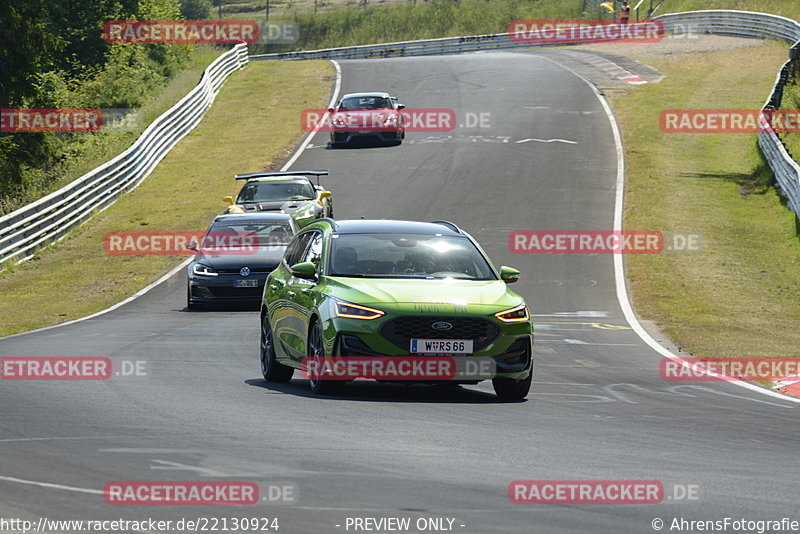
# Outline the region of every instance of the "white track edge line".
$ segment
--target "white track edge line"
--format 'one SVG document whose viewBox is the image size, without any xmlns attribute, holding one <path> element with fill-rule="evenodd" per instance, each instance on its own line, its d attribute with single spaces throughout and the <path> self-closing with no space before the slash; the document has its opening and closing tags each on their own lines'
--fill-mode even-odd
<svg viewBox="0 0 800 534">
<path fill-rule="evenodd" d="M 588 85 L 600 102 L 607 116 L 611 126 L 617 155 L 617 168 L 613 230 L 617 232 L 622 231 L 622 219 L 624 203 L 625 170 L 624 163 L 624 151 L 619 127 L 615 117 L 604 95 L 595 85 L 582 75 L 570 68 L 543 56 L 538 56 L 571 72 Z M 684 367 L 691 368 L 691 364 L 682 357 L 675 354 L 655 340 L 644 328 L 640 323 L 630 303 L 627 291 L 623 259 L 623 254 L 614 254 L 614 270 L 617 299 L 627 322 L 638 336 L 650 347 L 663 356 L 678 363 Z M 800 402 L 798 398 L 776 392 L 761 386 L 737 380 L 731 380 L 726 382 L 778 399 L 791 402 L 796 404 Z M 721 376 L 711 372 L 706 372 L 712 376 Z"/>
<path fill-rule="evenodd" d="M 0 476 L 0 481 L 14 482 L 19 484 L 32 485 L 51 489 L 55 489 L 99 495 L 104 495 L 104 491 L 93 489 L 89 489 L 63 485 L 50 483 L 33 481 L 12 477 Z"/>
<path fill-rule="evenodd" d="M 157 280 L 137 292 L 133 295 L 105 309 L 83 317 L 49 326 L 10 335 L 4 337 L 0 337 L 0 341 L 70 325 L 100 316 L 115 310 L 124 305 L 137 299 L 150 291 L 176 274 L 193 260 L 189 257 Z M 280 170 L 285 171 L 298 159 L 319 129 L 322 123 L 320 122 L 301 144 L 287 163 Z M 334 90 L 328 108 L 332 107 L 338 97 L 341 87 L 341 69 L 337 61 L 331 59 L 336 71 L 336 80 Z"/>
</svg>

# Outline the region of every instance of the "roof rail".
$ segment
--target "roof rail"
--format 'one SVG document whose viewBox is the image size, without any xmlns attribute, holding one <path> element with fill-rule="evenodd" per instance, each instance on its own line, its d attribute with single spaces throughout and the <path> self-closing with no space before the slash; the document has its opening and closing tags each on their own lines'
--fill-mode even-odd
<svg viewBox="0 0 800 534">
<path fill-rule="evenodd" d="M 318 219 L 314 221 L 314 223 L 322 221 L 326 221 L 330 223 L 333 228 L 334 231 L 338 231 L 339 228 L 337 222 L 333 219 L 329 217 L 324 217 Z"/>
<path fill-rule="evenodd" d="M 330 174 L 327 170 L 310 170 L 306 171 L 291 171 L 269 172 L 261 172 L 245 174 L 238 174 L 234 176 L 236 180 L 275 176 L 295 176 L 299 175 L 304 176 L 317 176 L 317 177 Z"/>
<path fill-rule="evenodd" d="M 463 231 L 455 224 L 449 221 L 443 220 L 434 220 L 436 221 L 431 221 L 432 224 L 437 224 L 445 226 L 456 232 L 463 235 Z"/>
</svg>

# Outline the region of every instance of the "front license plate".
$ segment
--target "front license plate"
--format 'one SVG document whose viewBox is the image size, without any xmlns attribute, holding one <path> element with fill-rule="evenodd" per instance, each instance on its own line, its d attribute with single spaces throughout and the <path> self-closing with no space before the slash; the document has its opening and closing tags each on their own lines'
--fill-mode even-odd
<svg viewBox="0 0 800 534">
<path fill-rule="evenodd" d="M 441 339 L 411 339 L 411 343 L 410 352 L 417 354 L 431 354 L 435 353 L 442 354 L 473 354 L 473 340 Z"/>
<path fill-rule="evenodd" d="M 234 280 L 234 287 L 240 288 L 241 287 L 258 287 L 258 281 L 257 279 L 247 280 L 241 279 L 239 280 Z"/>
</svg>

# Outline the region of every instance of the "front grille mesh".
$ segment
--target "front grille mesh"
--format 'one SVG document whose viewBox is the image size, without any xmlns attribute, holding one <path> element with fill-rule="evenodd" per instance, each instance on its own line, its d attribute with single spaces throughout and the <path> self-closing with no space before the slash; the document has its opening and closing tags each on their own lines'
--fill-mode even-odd
<svg viewBox="0 0 800 534">
<path fill-rule="evenodd" d="M 262 268 L 260 267 L 256 268 L 250 267 L 251 274 L 257 274 L 270 273 L 275 270 L 276 266 L 274 267 L 268 267 Z M 217 272 L 223 274 L 240 274 L 241 268 L 227 268 L 223 269 L 217 269 Z"/>
<path fill-rule="evenodd" d="M 410 344 L 410 339 L 416 338 L 421 339 L 473 339 L 473 351 L 480 350 L 496 339 L 500 332 L 498 327 L 485 319 L 474 317 L 415 317 L 399 317 L 389 321 L 381 327 L 380 332 L 385 338 L 404 350 L 409 350 Z M 431 325 L 442 321 L 450 323 L 454 326 L 449 330 L 434 330 Z"/>
</svg>

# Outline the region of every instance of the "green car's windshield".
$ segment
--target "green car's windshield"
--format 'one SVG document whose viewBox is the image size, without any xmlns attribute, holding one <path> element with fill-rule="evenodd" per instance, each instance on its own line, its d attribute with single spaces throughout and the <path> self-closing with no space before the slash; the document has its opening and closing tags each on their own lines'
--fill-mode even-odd
<svg viewBox="0 0 800 534">
<path fill-rule="evenodd" d="M 272 182 L 253 182 L 245 185 L 238 195 L 237 202 L 269 202 L 303 200 L 313 200 L 316 196 L 314 188 L 310 183 Z"/>
<path fill-rule="evenodd" d="M 253 236 L 254 240 L 245 241 L 258 246 L 287 246 L 292 236 L 292 229 L 288 221 L 242 222 L 220 221 L 212 224 L 203 240 L 204 248 L 215 248 L 214 243 L 224 242 L 224 237 L 239 236 Z"/>
<path fill-rule="evenodd" d="M 342 234 L 332 236 L 330 251 L 329 272 L 330 276 L 381 278 L 452 278 L 478 280 L 495 280 L 496 276 L 487 261 L 471 241 L 465 237 L 412 234 Z"/>
</svg>

